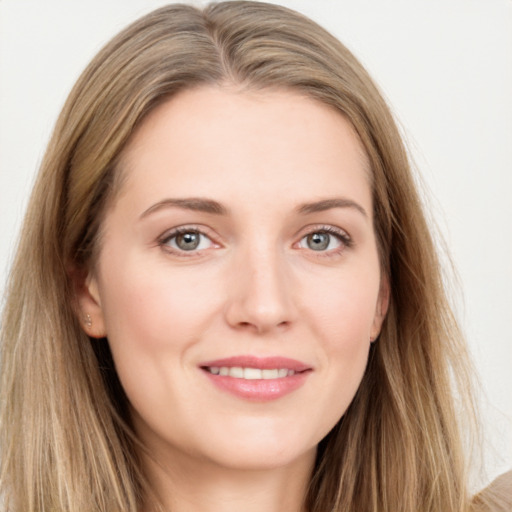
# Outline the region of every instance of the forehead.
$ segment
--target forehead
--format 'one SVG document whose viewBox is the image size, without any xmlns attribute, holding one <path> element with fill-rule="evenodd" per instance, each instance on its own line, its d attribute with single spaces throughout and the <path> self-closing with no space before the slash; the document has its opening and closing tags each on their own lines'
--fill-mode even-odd
<svg viewBox="0 0 512 512">
<path fill-rule="evenodd" d="M 141 187 L 149 193 L 158 196 L 164 183 L 172 187 L 174 195 L 189 194 L 192 187 L 196 195 L 206 196 L 224 189 L 239 194 L 251 194 L 260 189 L 279 188 L 282 195 L 301 187 L 304 194 L 325 195 L 327 188 L 346 188 L 348 181 L 367 192 L 371 181 L 368 160 L 358 137 L 350 123 L 335 109 L 297 92 L 284 90 L 243 91 L 219 87 L 201 87 L 180 93 L 151 112 L 139 127 L 125 150 L 119 167 L 126 179 L 123 188 Z"/>
</svg>

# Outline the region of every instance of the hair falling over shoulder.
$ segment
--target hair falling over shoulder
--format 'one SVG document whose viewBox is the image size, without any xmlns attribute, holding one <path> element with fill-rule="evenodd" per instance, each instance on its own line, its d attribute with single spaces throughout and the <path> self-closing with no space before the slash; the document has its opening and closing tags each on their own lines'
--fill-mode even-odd
<svg viewBox="0 0 512 512">
<path fill-rule="evenodd" d="M 469 449 L 459 419 L 470 425 L 475 415 L 470 383 L 472 371 L 464 343 L 446 297 L 436 251 L 401 138 L 390 111 L 366 71 L 340 42 L 307 18 L 287 9 L 262 3 L 233 1 L 214 4 L 202 10 L 183 5 L 168 5 L 138 20 L 110 41 L 91 62 L 71 92 L 56 125 L 31 198 L 8 285 L 1 335 L 1 488 L 6 512 L 113 511 L 137 512 L 151 493 L 139 462 L 140 447 L 132 430 L 125 397 L 114 370 L 108 344 L 86 337 L 76 316 L 72 273 L 84 272 L 94 259 L 101 241 L 101 217 L 119 182 L 116 165 L 133 132 L 151 110 L 181 90 L 204 84 L 231 84 L 244 89 L 292 89 L 335 108 L 354 126 L 371 162 L 374 220 L 382 268 L 389 278 L 391 293 L 389 311 L 379 338 L 373 345 L 363 381 L 349 410 L 319 446 L 316 466 L 307 496 L 307 511 L 410 512 L 463 512 L 471 510 L 467 485 Z"/>
</svg>

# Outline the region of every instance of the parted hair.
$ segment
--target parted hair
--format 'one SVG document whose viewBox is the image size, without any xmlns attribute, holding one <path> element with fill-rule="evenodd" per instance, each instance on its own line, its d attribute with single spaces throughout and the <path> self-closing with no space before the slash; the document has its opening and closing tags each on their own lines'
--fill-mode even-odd
<svg viewBox="0 0 512 512">
<path fill-rule="evenodd" d="M 305 506 L 309 512 L 461 512 L 469 510 L 467 479 L 467 454 L 457 417 L 472 418 L 471 371 L 464 344 L 447 299 L 430 223 L 425 216 L 404 145 L 390 110 L 364 68 L 339 41 L 308 18 L 282 7 L 256 2 L 234 1 L 214 4 L 202 9 L 184 5 L 169 5 L 140 18 L 109 42 L 90 63 L 72 90 L 56 124 L 31 197 L 6 292 L 1 331 L 1 488 L 6 512 L 138 512 L 152 491 L 141 466 L 141 445 L 132 429 L 125 395 L 119 383 L 106 340 L 89 339 L 83 331 L 76 313 L 76 275 L 88 271 L 101 247 L 101 230 L 103 215 L 118 187 L 121 156 L 135 130 L 148 113 L 185 88 L 232 85 L 249 90 L 294 90 L 330 106 L 353 125 L 370 161 L 374 224 L 382 269 L 389 280 L 391 293 L 389 309 L 379 338 L 372 344 L 366 371 L 353 402 L 339 422 L 320 444 Z"/>
</svg>

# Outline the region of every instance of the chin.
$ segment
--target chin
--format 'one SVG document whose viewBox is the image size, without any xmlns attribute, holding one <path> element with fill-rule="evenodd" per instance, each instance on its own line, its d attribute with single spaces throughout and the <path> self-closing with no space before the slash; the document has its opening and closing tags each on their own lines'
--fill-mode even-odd
<svg viewBox="0 0 512 512">
<path fill-rule="evenodd" d="M 240 471 L 265 471 L 287 467 L 303 461 L 307 464 L 313 464 L 316 457 L 317 446 L 310 447 L 306 450 L 302 451 L 288 447 L 258 444 L 247 446 L 242 450 L 228 450 L 221 453 L 212 454 L 210 461 L 221 467 L 228 469 Z"/>
<path fill-rule="evenodd" d="M 209 460 L 227 468 L 242 470 L 258 470 L 273 469 L 290 465 L 303 458 L 315 460 L 317 445 L 322 435 L 307 435 L 305 429 L 300 428 L 294 429 L 287 428 L 281 424 L 274 425 L 262 424 L 257 421 L 258 425 L 253 424 L 251 428 L 247 425 L 243 428 L 224 430 L 229 435 L 216 436 L 213 431 L 209 438 L 207 447 L 203 447 L 203 452 Z"/>
</svg>

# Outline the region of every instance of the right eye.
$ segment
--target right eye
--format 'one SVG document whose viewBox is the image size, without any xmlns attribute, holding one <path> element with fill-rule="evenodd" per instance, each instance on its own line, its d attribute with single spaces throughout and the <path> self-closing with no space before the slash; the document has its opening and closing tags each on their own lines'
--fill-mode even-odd
<svg viewBox="0 0 512 512">
<path fill-rule="evenodd" d="M 197 229 L 183 228 L 179 228 L 168 234 L 160 243 L 162 246 L 167 247 L 177 252 L 190 252 L 204 250 L 213 247 L 214 243 L 209 237 Z"/>
</svg>

